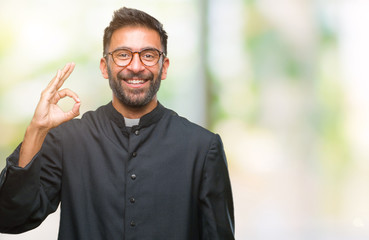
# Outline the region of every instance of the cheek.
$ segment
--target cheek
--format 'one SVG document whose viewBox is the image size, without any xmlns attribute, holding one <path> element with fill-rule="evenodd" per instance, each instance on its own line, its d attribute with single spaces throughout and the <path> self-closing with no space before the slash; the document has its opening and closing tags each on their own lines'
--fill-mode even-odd
<svg viewBox="0 0 369 240">
<path fill-rule="evenodd" d="M 125 68 L 121 69 L 123 68 L 115 68 L 111 66 L 108 66 L 107 68 L 109 76 L 109 77 L 114 79 L 122 77 L 122 76 L 124 73 Z"/>
</svg>

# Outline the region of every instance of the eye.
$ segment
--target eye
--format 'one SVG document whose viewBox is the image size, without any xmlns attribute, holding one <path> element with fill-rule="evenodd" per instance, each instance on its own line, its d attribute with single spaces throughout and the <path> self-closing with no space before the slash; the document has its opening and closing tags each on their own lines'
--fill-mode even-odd
<svg viewBox="0 0 369 240">
<path fill-rule="evenodd" d="M 151 54 L 145 54 L 144 57 L 147 58 L 153 58 L 155 57 Z"/>
<path fill-rule="evenodd" d="M 152 61 L 157 59 L 159 55 L 157 51 L 153 50 L 146 50 L 142 52 L 141 53 L 141 58 L 144 60 L 148 61 Z"/>
<path fill-rule="evenodd" d="M 131 58 L 131 52 L 127 50 L 119 50 L 115 52 L 114 55 L 116 58 L 123 59 L 127 59 Z"/>
</svg>

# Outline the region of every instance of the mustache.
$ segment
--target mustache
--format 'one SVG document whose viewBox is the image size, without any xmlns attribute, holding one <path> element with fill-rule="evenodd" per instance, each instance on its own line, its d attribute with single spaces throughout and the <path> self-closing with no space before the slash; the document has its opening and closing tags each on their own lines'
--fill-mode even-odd
<svg viewBox="0 0 369 240">
<path fill-rule="evenodd" d="M 122 80 L 133 79 L 153 80 L 154 77 L 152 73 L 151 72 L 145 73 L 142 72 L 136 73 L 129 71 L 127 72 L 121 72 L 118 74 L 118 78 Z"/>
</svg>

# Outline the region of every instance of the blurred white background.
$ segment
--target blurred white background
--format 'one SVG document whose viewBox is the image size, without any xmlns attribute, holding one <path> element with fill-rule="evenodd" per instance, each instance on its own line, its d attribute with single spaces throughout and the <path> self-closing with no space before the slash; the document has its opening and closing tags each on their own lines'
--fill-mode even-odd
<svg viewBox="0 0 369 240">
<path fill-rule="evenodd" d="M 20 142 L 42 90 L 59 69 L 67 62 L 76 61 L 76 69 L 65 85 L 78 93 L 83 103 L 82 113 L 111 101 L 111 93 L 107 81 L 100 76 L 99 63 L 102 53 L 103 30 L 109 24 L 113 11 L 123 6 L 141 9 L 158 18 L 163 24 L 169 35 L 168 45 L 171 62 L 168 79 L 162 83 L 159 99 L 164 105 L 193 121 L 221 135 L 228 158 L 234 197 L 236 221 L 236 238 L 240 240 L 287 240 L 336 240 L 369 239 L 369 140 L 369 66 L 369 29 L 365 26 L 369 19 L 369 0 L 359 0 L 151 0 L 134 1 L 102 0 L 76 1 L 16 0 L 0 3 L 0 167 L 5 166 L 5 159 Z M 19 235 L 0 234 L 0 240 L 21 239 L 57 239 L 59 217 L 58 213 L 50 215 L 38 229 Z"/>
</svg>

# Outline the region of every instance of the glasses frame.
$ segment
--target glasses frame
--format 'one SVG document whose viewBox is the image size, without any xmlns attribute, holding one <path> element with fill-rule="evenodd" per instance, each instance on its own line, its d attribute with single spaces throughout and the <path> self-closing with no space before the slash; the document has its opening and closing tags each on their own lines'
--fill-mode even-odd
<svg viewBox="0 0 369 240">
<path fill-rule="evenodd" d="M 162 55 L 165 57 L 166 57 L 165 53 L 155 48 L 147 48 L 143 49 L 140 51 L 134 51 L 134 52 L 127 48 L 119 48 L 107 53 L 102 56 L 105 58 L 109 55 L 111 55 L 111 57 L 114 63 L 118 66 L 122 67 L 126 67 L 126 66 L 130 65 L 134 57 L 135 56 L 133 55 L 137 53 L 140 61 L 144 66 L 149 67 L 155 66 L 160 60 L 160 59 Z M 141 52 L 146 51 L 148 50 L 154 50 L 158 52 L 159 53 L 159 57 L 157 62 L 152 65 L 148 65 L 143 62 L 141 58 Z M 131 52 L 131 58 L 127 65 L 123 65 L 117 64 L 115 60 L 113 54 L 116 52 L 121 50 L 126 50 L 130 52 Z"/>
</svg>

